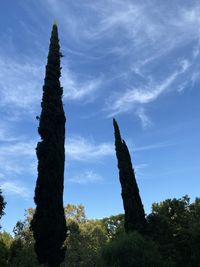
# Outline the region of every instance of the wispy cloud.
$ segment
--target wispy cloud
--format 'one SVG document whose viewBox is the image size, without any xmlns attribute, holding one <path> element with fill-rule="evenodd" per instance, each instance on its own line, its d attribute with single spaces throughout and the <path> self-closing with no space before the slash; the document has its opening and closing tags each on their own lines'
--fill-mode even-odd
<svg viewBox="0 0 200 267">
<path fill-rule="evenodd" d="M 173 146 L 174 146 L 178 143 L 174 143 L 169 141 L 165 141 L 163 142 L 155 143 L 147 145 L 141 146 L 135 146 L 131 145 L 131 150 L 136 151 L 136 152 L 139 151 L 153 150 L 156 149 L 165 148 Z"/>
<path fill-rule="evenodd" d="M 97 183 L 103 180 L 102 176 L 98 174 L 91 170 L 85 170 L 87 171 L 82 172 L 84 173 L 78 174 L 74 176 L 70 179 L 66 180 L 72 183 L 81 184 Z"/>
<path fill-rule="evenodd" d="M 3 176 L 6 179 L 10 179 L 11 176 L 15 179 L 21 175 L 28 174 L 34 175 L 36 170 L 36 166 L 35 168 L 36 163 L 35 148 L 36 144 L 32 141 L 33 140 L 24 142 L 20 141 L 12 141 L 8 142 L 8 141 L 0 144 L 0 172 Z"/>
<path fill-rule="evenodd" d="M 5 181 L 1 182 L 1 184 L 0 188 L 1 188 L 4 194 L 5 191 L 5 194 L 12 195 L 17 195 L 21 197 L 26 198 L 30 197 L 30 193 L 29 189 L 24 186 L 20 183 L 18 182 Z"/>
<path fill-rule="evenodd" d="M 146 128 L 152 125 L 152 123 L 150 119 L 147 115 L 144 108 L 142 107 L 140 107 L 136 112 L 136 113 L 141 121 L 143 128 Z"/>
<path fill-rule="evenodd" d="M 27 60 L 27 62 L 19 62 L 13 59 L 0 56 L 0 85 L 1 89 L 0 94 L 0 106 L 14 112 L 14 107 L 19 109 L 23 112 L 32 112 L 35 108 L 35 107 L 39 106 L 40 101 L 42 92 L 41 87 L 42 89 L 42 76 L 43 72 L 41 66 L 34 64 L 30 64 L 31 60 Z M 12 109 L 8 107 L 12 106 Z"/>
<path fill-rule="evenodd" d="M 101 159 L 112 156 L 115 156 L 115 152 L 114 143 L 104 142 L 106 143 L 101 143 L 99 144 L 90 139 L 89 140 L 79 136 L 75 136 L 77 137 L 69 138 L 66 142 L 66 160 L 82 161 L 84 162 L 101 160 Z M 130 152 L 135 152 L 165 148 L 177 145 L 177 143 L 169 141 L 162 141 L 164 142 L 160 142 L 151 144 L 143 145 L 144 146 L 135 145 L 131 142 L 128 142 L 128 144 Z"/>
<path fill-rule="evenodd" d="M 1 142 L 0 147 L 0 187 L 4 190 L 6 194 L 15 194 L 19 195 L 23 197 L 28 197 L 30 192 L 29 193 L 29 189 L 24 186 L 23 177 L 26 175 L 34 177 L 36 169 L 36 165 L 35 148 L 34 150 L 35 144 L 33 141 L 28 141 L 28 142 L 24 140 L 24 142 L 20 141 L 12 140 L 10 141 L 6 140 L 6 142 Z"/>
<path fill-rule="evenodd" d="M 68 139 L 66 145 L 66 151 L 67 157 L 68 157 L 73 160 L 83 161 L 87 161 L 89 160 L 91 161 L 100 159 L 104 157 L 114 155 L 114 145 L 110 143 L 105 143 L 97 144 L 92 140 L 88 140 L 82 137 L 74 137 Z"/>
<path fill-rule="evenodd" d="M 42 96 L 42 92 L 43 80 L 45 73 L 45 66 L 39 64 L 39 59 L 37 63 L 29 63 L 32 62 L 29 57 L 25 62 L 20 62 L 14 59 L 4 57 L 0 56 L 0 105 L 2 109 L 9 113 L 9 120 L 13 120 L 20 119 L 20 117 L 30 113 L 32 114 L 39 110 Z M 100 87 L 104 77 L 93 78 L 89 77 L 88 80 L 84 79 L 82 81 L 79 79 L 77 74 L 71 72 L 68 67 L 64 66 L 62 76 L 62 85 L 64 88 L 64 97 L 69 100 L 81 100 L 85 99 L 90 101 L 97 95 L 96 92 Z"/>
<path fill-rule="evenodd" d="M 62 85 L 64 88 L 64 97 L 69 100 L 79 100 L 86 99 L 88 102 L 88 99 L 92 100 L 94 97 L 96 92 L 100 87 L 102 83 L 103 79 L 102 76 L 97 78 L 84 79 L 84 81 L 80 81 L 77 76 L 78 75 L 73 74 L 65 65 L 63 68 L 62 81 Z"/>
<path fill-rule="evenodd" d="M 99 88 L 105 87 L 106 80 L 112 88 L 100 96 L 105 97 L 104 102 L 108 99 L 107 115 L 112 116 L 132 110 L 145 128 L 151 120 L 148 115 L 148 110 L 145 105 L 158 99 L 174 86 L 176 91 L 183 92 L 190 85 L 194 85 L 198 76 L 199 63 L 193 59 L 199 57 L 200 4 L 196 2 L 192 2 L 189 8 L 185 2 L 180 6 L 173 6 L 164 2 L 158 6 L 156 1 L 145 0 L 141 3 L 129 0 L 122 1 L 118 0 L 111 1 L 107 0 L 98 1 L 71 2 L 47 0 L 39 5 L 52 17 L 58 18 L 58 22 L 64 50 L 70 53 L 68 58 L 73 61 L 73 72 L 69 66 L 63 66 L 62 81 L 64 88 L 64 97 L 70 101 L 94 99 L 100 92 Z M 86 61 L 84 72 L 79 74 L 80 69 L 79 62 Z M 87 71 L 96 70 L 103 75 L 99 77 L 98 73 L 87 75 Z M 186 47 L 190 47 L 190 52 L 186 54 Z M 117 77 L 120 83 L 114 83 L 117 81 L 112 77 Z M 187 73 L 187 77 L 180 74 Z M 79 16 L 75 10 L 79 10 Z M 122 78 L 121 73 L 125 73 Z M 185 78 L 189 82 L 184 82 Z"/>
<path fill-rule="evenodd" d="M 114 115 L 118 114 L 123 113 L 131 110 L 135 108 L 136 113 L 141 120 L 144 127 L 150 124 L 150 120 L 145 113 L 143 106 L 141 109 L 141 106 L 149 103 L 154 101 L 162 94 L 168 90 L 170 90 L 172 85 L 178 77 L 187 71 L 192 63 L 185 59 L 179 62 L 179 69 L 175 70 L 171 75 L 161 82 L 158 82 L 150 80 L 148 85 L 143 85 L 143 87 L 130 89 L 114 98 L 112 97 L 108 102 L 108 107 L 107 109 L 109 113 L 108 117 L 116 116 Z M 112 101 L 112 106 L 111 104 Z"/>
</svg>

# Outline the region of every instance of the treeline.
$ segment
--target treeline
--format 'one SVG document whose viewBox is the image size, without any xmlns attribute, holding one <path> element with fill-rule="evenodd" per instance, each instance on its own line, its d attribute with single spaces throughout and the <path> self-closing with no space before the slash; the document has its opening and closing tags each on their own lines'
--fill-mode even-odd
<svg viewBox="0 0 200 267">
<path fill-rule="evenodd" d="M 122 266 L 127 267 L 161 267 L 196 267 L 200 266 L 200 198 L 198 198 L 191 204 L 187 195 L 179 199 L 168 199 L 160 203 L 154 203 L 152 206 L 152 212 L 146 217 L 147 223 L 147 230 L 146 234 L 140 234 L 136 231 L 126 234 L 124 228 L 124 214 L 121 214 L 98 220 L 91 220 L 86 217 L 84 206 L 68 204 L 65 209 L 66 222 L 68 226 L 68 238 L 65 240 L 66 250 L 65 258 L 60 267 L 91 267 L 93 266 L 106 267 Z M 24 220 L 18 222 L 13 230 L 14 238 L 7 232 L 0 233 L 0 267 L 39 267 L 34 249 L 34 239 L 30 227 L 30 222 L 33 216 L 34 209 L 28 209 Z"/>
</svg>

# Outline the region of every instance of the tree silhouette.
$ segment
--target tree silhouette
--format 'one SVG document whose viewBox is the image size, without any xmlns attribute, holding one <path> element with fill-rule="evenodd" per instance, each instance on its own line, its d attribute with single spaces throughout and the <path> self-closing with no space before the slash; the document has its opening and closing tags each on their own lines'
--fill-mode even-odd
<svg viewBox="0 0 200 267">
<path fill-rule="evenodd" d="M 63 243 L 66 238 L 67 231 L 63 205 L 64 171 L 65 151 L 64 147 L 65 137 L 65 116 L 62 101 L 63 89 L 60 85 L 59 79 L 61 75 L 60 58 L 61 56 L 59 43 L 57 25 L 54 23 L 52 30 L 50 42 L 48 58 L 46 68 L 46 74 L 43 89 L 43 96 L 41 105 L 42 109 L 39 121 L 39 126 L 38 131 L 41 137 L 41 141 L 38 144 L 36 149 L 38 161 L 38 176 L 36 184 L 34 201 L 36 205 L 36 209 L 31 223 L 31 227 L 35 241 L 35 250 L 40 264 L 45 264 L 45 266 L 56 267 L 60 265 L 64 258 L 65 250 Z"/>
<path fill-rule="evenodd" d="M 136 230 L 142 233 L 145 231 L 145 227 L 146 223 L 145 214 L 142 202 L 140 196 L 138 186 L 136 180 L 134 171 L 132 165 L 130 154 L 127 146 L 124 140 L 121 139 L 119 127 L 116 120 L 114 118 L 113 120 L 115 140 L 115 146 L 116 154 L 118 162 L 119 174 L 120 184 L 121 182 L 123 204 L 125 212 L 125 222 L 124 224 L 126 233 L 131 231 Z"/>
</svg>

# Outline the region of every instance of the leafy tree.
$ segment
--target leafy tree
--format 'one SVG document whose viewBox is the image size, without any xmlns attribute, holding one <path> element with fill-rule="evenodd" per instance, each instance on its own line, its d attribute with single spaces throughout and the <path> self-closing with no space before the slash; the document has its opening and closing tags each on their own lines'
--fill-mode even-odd
<svg viewBox="0 0 200 267">
<path fill-rule="evenodd" d="M 42 108 L 38 131 L 42 139 L 38 144 L 36 149 L 38 160 L 38 176 L 36 184 L 34 200 L 36 204 L 36 209 L 31 222 L 31 227 L 35 241 L 35 250 L 38 260 L 41 264 L 46 264 L 46 266 L 55 267 L 59 266 L 64 259 L 65 252 L 65 248 L 63 244 L 66 237 L 67 231 L 63 205 L 64 169 L 65 153 L 64 149 L 65 133 L 65 116 L 62 101 L 63 89 L 60 85 L 59 79 L 61 74 L 60 60 L 61 56 L 58 35 L 57 25 L 54 23 L 51 35 L 48 59 L 46 67 L 46 75 L 43 88 Z"/>
<path fill-rule="evenodd" d="M 104 227 L 105 228 L 108 239 L 113 239 L 120 234 L 124 232 L 124 214 L 120 214 L 118 215 L 112 216 L 104 218 L 101 220 Z"/>
<path fill-rule="evenodd" d="M 34 240 L 32 232 L 30 230 L 30 221 L 29 221 L 32 208 L 25 211 L 25 218 L 22 222 L 21 220 L 16 223 L 16 225 L 13 230 L 15 236 L 14 239 L 11 244 L 9 252 L 9 266 L 12 267 L 27 267 L 25 266 L 34 267 L 40 266 L 37 259 L 34 249 Z"/>
<path fill-rule="evenodd" d="M 100 248 L 107 242 L 106 230 L 101 220 L 90 220 L 86 218 L 85 211 L 85 207 L 82 205 L 77 205 L 69 204 L 64 207 L 65 211 L 66 219 L 68 227 L 68 236 L 65 243 L 67 248 L 66 253 L 65 262 L 60 266 L 67 267 L 77 267 L 75 266 L 85 267 L 96 266 L 98 260 Z"/>
<path fill-rule="evenodd" d="M 66 240 L 67 251 L 65 261 L 62 267 L 78 267 L 76 266 L 85 267 L 91 267 L 96 265 L 99 259 L 99 253 L 102 246 L 106 244 L 107 238 L 106 234 L 101 222 L 98 220 L 88 220 L 84 222 L 79 223 L 71 221 L 68 226 L 69 230 L 69 234 Z"/>
<path fill-rule="evenodd" d="M 11 244 L 13 240 L 12 236 L 8 233 L 4 231 L 1 233 L 0 234 L 0 266 L 3 267 L 7 267 L 8 265 L 9 251 Z"/>
<path fill-rule="evenodd" d="M 8 267 L 8 249 L 3 241 L 0 239 L 0 266 L 3 267 Z"/>
<path fill-rule="evenodd" d="M 100 261 L 98 266 L 103 267 L 161 267 L 170 267 L 175 266 L 168 262 L 164 262 L 161 256 L 155 243 L 136 232 L 132 232 L 127 234 L 125 233 L 119 236 L 115 239 L 107 244 L 102 250 L 100 258 Z"/>
<path fill-rule="evenodd" d="M 19 255 L 20 253 L 23 249 L 23 243 L 21 239 L 20 238 L 16 238 L 12 243 L 10 247 L 9 254 L 9 265 L 14 267 L 16 264 L 15 260 Z M 22 259 L 21 260 L 22 262 Z"/>
<path fill-rule="evenodd" d="M 140 196 L 138 186 L 136 180 L 134 171 L 132 165 L 131 159 L 128 148 L 124 140 L 121 139 L 119 127 L 115 119 L 113 120 L 115 139 L 115 146 L 117 159 L 118 161 L 119 175 L 122 191 L 121 195 L 122 195 L 123 202 L 125 213 L 125 231 L 128 232 L 136 230 L 142 233 L 144 232 L 146 223 L 145 214 L 142 202 Z"/>
<path fill-rule="evenodd" d="M 16 237 L 12 243 L 9 252 L 9 267 L 37 267 L 42 266 L 38 263 L 36 255 L 34 251 L 33 243 L 28 243 L 27 241 L 23 240 L 19 237 Z"/>
<path fill-rule="evenodd" d="M 86 221 L 85 209 L 83 205 L 79 204 L 80 205 L 68 204 L 64 207 L 65 215 L 67 223 L 69 223 L 73 221 L 73 222 L 82 223 Z"/>
<path fill-rule="evenodd" d="M 200 267 L 200 255 L 199 257 L 200 245 L 200 199 L 197 198 L 194 203 L 190 204 L 190 200 L 187 195 L 179 199 L 168 199 L 160 203 L 154 203 L 152 206 L 152 212 L 147 216 L 148 222 L 148 228 L 149 234 L 155 241 L 159 243 L 161 252 L 165 259 L 170 259 L 175 262 L 177 267 Z"/>
<path fill-rule="evenodd" d="M 12 243 L 13 239 L 13 237 L 8 232 L 4 231 L 0 233 L 0 239 L 5 245 L 8 249 L 9 249 Z"/>
</svg>

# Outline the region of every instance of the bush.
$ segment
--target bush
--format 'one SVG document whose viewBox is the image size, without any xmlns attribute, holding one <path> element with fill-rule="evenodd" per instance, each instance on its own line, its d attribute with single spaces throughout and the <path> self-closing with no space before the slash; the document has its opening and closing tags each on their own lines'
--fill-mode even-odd
<svg viewBox="0 0 200 267">
<path fill-rule="evenodd" d="M 171 267 L 175 265 L 164 262 L 158 250 L 157 246 L 154 242 L 149 239 L 145 238 L 136 232 L 132 232 L 134 233 L 120 235 L 119 237 L 109 243 L 102 249 L 101 253 L 101 257 L 100 261 L 99 266 L 104 267 Z"/>
</svg>

